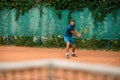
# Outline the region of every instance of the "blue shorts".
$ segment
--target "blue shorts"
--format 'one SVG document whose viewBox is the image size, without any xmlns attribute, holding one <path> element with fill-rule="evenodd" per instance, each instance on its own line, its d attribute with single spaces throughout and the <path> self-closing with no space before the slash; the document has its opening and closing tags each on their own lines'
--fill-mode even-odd
<svg viewBox="0 0 120 80">
<path fill-rule="evenodd" d="M 72 46 L 73 45 L 75 44 L 74 38 L 72 37 L 71 37 L 64 36 L 64 40 L 66 43 L 70 42 Z"/>
</svg>

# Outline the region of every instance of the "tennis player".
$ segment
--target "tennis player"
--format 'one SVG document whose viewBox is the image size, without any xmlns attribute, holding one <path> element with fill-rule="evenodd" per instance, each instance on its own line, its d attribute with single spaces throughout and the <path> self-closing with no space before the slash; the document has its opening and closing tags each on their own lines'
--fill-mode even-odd
<svg viewBox="0 0 120 80">
<path fill-rule="evenodd" d="M 70 23 L 67 28 L 64 36 L 64 40 L 66 44 L 66 58 L 69 58 L 69 48 L 71 43 L 72 47 L 72 57 L 77 57 L 77 54 L 76 56 L 75 51 L 76 47 L 74 39 L 72 35 L 73 35 L 79 38 L 81 37 L 81 34 L 78 33 L 75 28 L 75 20 L 71 20 Z"/>
</svg>

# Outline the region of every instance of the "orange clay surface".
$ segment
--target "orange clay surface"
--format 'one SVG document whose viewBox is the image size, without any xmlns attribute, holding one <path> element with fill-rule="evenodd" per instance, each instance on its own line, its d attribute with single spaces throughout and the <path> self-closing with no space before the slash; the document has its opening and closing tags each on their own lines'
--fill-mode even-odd
<svg viewBox="0 0 120 80">
<path fill-rule="evenodd" d="M 120 51 L 107 51 L 95 50 L 97 51 L 93 50 L 76 50 L 76 53 L 78 57 L 71 57 L 71 56 L 70 54 L 70 59 L 66 59 L 65 54 L 65 49 L 57 48 L 40 48 L 24 47 L 8 46 L 0 46 L 0 62 L 9 62 L 24 61 L 38 60 L 45 59 L 65 59 L 71 61 L 82 62 L 96 64 L 103 64 L 108 65 L 119 66 L 120 68 Z M 71 54 L 71 50 L 70 48 L 70 52 Z"/>
</svg>

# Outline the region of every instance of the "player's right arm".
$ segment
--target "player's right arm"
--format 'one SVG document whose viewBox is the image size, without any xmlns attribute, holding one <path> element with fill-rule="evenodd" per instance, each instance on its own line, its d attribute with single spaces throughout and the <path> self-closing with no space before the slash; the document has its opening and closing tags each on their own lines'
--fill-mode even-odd
<svg viewBox="0 0 120 80">
<path fill-rule="evenodd" d="M 83 34 L 78 33 L 76 29 L 74 29 L 74 31 L 80 38 L 82 35 Z"/>
<path fill-rule="evenodd" d="M 74 31 L 70 31 L 70 34 L 71 32 L 74 36 L 79 37 L 81 36 L 79 35 Z"/>
</svg>

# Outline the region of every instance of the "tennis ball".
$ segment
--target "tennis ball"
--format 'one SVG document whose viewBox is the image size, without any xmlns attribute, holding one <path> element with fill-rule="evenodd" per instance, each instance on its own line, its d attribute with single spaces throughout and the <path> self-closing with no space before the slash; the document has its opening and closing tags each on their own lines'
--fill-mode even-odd
<svg viewBox="0 0 120 80">
<path fill-rule="evenodd" d="M 58 35 L 59 38 L 61 38 L 61 35 Z"/>
</svg>

